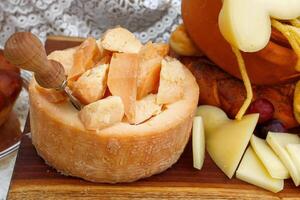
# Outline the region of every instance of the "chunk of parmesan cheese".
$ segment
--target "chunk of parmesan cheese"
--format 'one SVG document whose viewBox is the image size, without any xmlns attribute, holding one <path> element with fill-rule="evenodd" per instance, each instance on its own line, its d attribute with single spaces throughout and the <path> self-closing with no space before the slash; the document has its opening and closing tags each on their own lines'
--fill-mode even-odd
<svg viewBox="0 0 300 200">
<path fill-rule="evenodd" d="M 135 124 L 139 124 L 147 120 L 153 116 L 157 115 L 161 112 L 162 106 L 163 105 L 160 105 L 156 104 L 156 98 L 157 96 L 153 94 L 149 94 L 149 95 L 140 100 L 139 99 L 136 103 L 136 108 L 135 121 L 134 119 Z"/>
<path fill-rule="evenodd" d="M 114 53 L 111 59 L 107 82 L 108 87 L 112 95 L 116 96 L 120 96 L 124 104 L 125 112 L 127 118 L 130 123 L 134 123 L 135 119 L 136 108 L 137 86 L 137 77 L 139 64 L 138 59 L 138 54 L 118 53 Z"/>
<path fill-rule="evenodd" d="M 128 30 L 121 27 L 117 27 L 113 29 L 110 29 L 106 32 L 101 40 L 101 43 L 104 49 L 115 52 L 128 53 L 138 53 L 142 47 L 142 45 L 140 41 L 136 38 L 134 34 L 129 31 Z"/>
<path fill-rule="evenodd" d="M 79 118 L 87 130 L 99 130 L 110 126 L 121 121 L 124 115 L 124 106 L 122 101 L 120 97 L 116 96 L 111 96 L 104 99 L 99 100 L 95 102 L 85 106 L 83 108 L 79 113 Z"/>
<path fill-rule="evenodd" d="M 91 69 L 82 74 L 76 82 L 74 82 L 73 87 L 73 95 L 79 99 L 83 104 L 88 104 L 96 101 L 102 98 L 105 92 L 107 85 L 107 77 L 109 66 L 108 64 L 105 64 Z"/>
<path fill-rule="evenodd" d="M 177 101 L 183 97 L 184 90 L 183 92 L 184 81 L 185 77 L 182 63 L 181 63 L 176 59 L 168 57 L 167 57 L 162 60 L 162 64 L 161 68 L 160 77 L 159 87 L 157 97 L 157 103 L 160 104 L 169 104 L 174 102 Z"/>
</svg>

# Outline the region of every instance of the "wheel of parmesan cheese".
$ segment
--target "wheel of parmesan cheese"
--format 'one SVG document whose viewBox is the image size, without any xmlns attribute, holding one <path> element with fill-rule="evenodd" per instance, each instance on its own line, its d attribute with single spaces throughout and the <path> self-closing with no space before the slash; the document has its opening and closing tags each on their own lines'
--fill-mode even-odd
<svg viewBox="0 0 300 200">
<path fill-rule="evenodd" d="M 185 77 L 184 86 L 184 94 L 182 99 L 171 104 L 165 106 L 162 112 L 143 123 L 138 125 L 131 125 L 125 122 L 119 122 L 109 127 L 96 131 L 92 131 L 86 130 L 78 116 L 78 111 L 68 102 L 58 103 L 50 103 L 37 89 L 37 83 L 33 80 L 30 85 L 29 89 L 31 110 L 30 117 L 32 136 L 32 141 L 38 153 L 48 164 L 64 174 L 83 178 L 90 181 L 111 183 L 124 182 L 129 182 L 154 175 L 163 171 L 170 167 L 178 160 L 184 149 L 188 141 L 191 132 L 192 122 L 198 102 L 199 89 L 194 77 L 187 68 L 184 68 Z M 65 64 L 64 68 L 69 68 Z"/>
</svg>

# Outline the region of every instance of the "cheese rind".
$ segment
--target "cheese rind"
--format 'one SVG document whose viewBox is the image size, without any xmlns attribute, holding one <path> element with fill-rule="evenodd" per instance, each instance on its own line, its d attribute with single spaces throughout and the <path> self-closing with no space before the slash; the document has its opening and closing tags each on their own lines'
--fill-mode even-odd
<svg viewBox="0 0 300 200">
<path fill-rule="evenodd" d="M 271 148 L 269 146 L 266 141 L 254 135 L 252 135 L 250 142 L 251 142 L 251 146 L 255 152 L 257 156 L 263 164 L 272 178 L 281 179 L 286 179 L 290 177 L 287 169 Z"/>
<path fill-rule="evenodd" d="M 83 107 L 83 108 L 78 114 L 79 118 L 87 130 L 99 130 L 110 126 L 121 121 L 124 115 L 124 106 L 122 101 L 120 97 L 116 96 L 110 96 L 108 97 L 89 104 Z"/>
<path fill-rule="evenodd" d="M 211 157 L 218 167 L 230 178 L 232 178 L 245 151 L 255 128 L 258 120 L 259 114 L 252 114 L 246 115 L 240 120 L 230 120 L 224 112 L 219 108 L 212 106 L 199 106 L 197 113 L 197 115 L 202 117 L 203 119 L 205 131 L 205 138 L 206 148 Z"/>
<path fill-rule="evenodd" d="M 161 113 L 150 120 L 138 125 L 131 125 L 125 122 L 117 123 L 109 127 L 96 131 L 87 131 L 78 117 L 78 112 L 68 101 L 61 104 L 53 104 L 49 102 L 37 91 L 35 87 L 37 83 L 33 80 L 29 87 L 30 104 L 31 108 L 30 115 L 32 141 L 39 155 L 50 165 L 64 174 L 79 177 L 89 181 L 113 183 L 120 182 L 130 182 L 162 172 L 174 164 L 179 158 L 188 142 L 191 131 L 193 117 L 198 104 L 199 92 L 199 88 L 191 72 L 186 68 L 184 68 L 185 77 L 184 88 L 184 95 L 182 100 L 169 105 L 169 107 Z"/>
<path fill-rule="evenodd" d="M 107 78 L 109 66 L 108 64 L 104 64 L 93 68 L 87 71 L 80 76 L 77 81 L 74 82 L 72 88 L 72 94 L 84 104 L 88 104 L 96 101 L 102 98 L 103 97 L 106 90 L 107 84 Z"/>
<path fill-rule="evenodd" d="M 296 186 L 300 185 L 300 174 L 296 167 L 295 163 L 293 161 L 288 153 L 285 147 L 289 144 L 300 144 L 300 139 L 297 135 L 293 134 L 285 133 L 281 133 L 269 132 L 266 140 L 273 150 L 278 156 L 281 160 L 282 162 L 288 170 Z"/>
<path fill-rule="evenodd" d="M 62 91 L 58 91 L 54 89 L 50 89 L 41 87 L 42 86 L 37 85 L 36 88 L 38 92 L 46 98 L 49 102 L 54 103 L 60 103 L 68 100 L 68 98 L 66 94 Z"/>
<path fill-rule="evenodd" d="M 139 53 L 139 66 L 138 79 L 137 98 L 140 99 L 146 96 L 150 93 L 153 92 L 157 92 L 159 83 L 161 64 L 162 59 L 168 54 L 169 50 L 169 46 L 167 44 L 159 43 L 155 43 L 149 42 L 144 46 L 142 47 Z"/>
<path fill-rule="evenodd" d="M 184 73 L 183 70 L 183 66 L 178 60 L 173 58 L 167 57 L 162 60 L 162 63 L 160 75 L 160 79 L 157 97 L 157 103 L 160 104 L 167 104 L 172 103 L 181 99 L 183 95 L 184 91 L 183 90 L 183 83 L 185 79 Z"/>
<path fill-rule="evenodd" d="M 268 172 L 264 167 L 264 166 L 259 159 L 251 147 L 249 146 L 245 153 L 245 154 L 236 172 L 236 177 L 239 179 L 249 183 L 265 189 L 273 192 L 276 193 L 282 190 L 283 190 L 284 184 L 284 183 L 283 179 L 275 179 L 270 176 Z"/>
</svg>

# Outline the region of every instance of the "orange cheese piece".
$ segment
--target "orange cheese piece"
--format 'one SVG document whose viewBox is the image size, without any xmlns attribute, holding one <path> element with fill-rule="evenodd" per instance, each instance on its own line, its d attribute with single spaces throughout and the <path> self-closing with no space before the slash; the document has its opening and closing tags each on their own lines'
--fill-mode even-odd
<svg viewBox="0 0 300 200">
<path fill-rule="evenodd" d="M 76 51 L 73 56 L 73 65 L 68 75 L 68 80 L 72 80 L 73 81 L 75 80 L 82 74 L 87 70 L 95 66 L 96 63 L 100 60 L 101 56 L 102 56 L 95 39 L 90 37 L 89 37 L 80 45 Z"/>
<path fill-rule="evenodd" d="M 137 98 L 140 99 L 152 92 L 156 92 L 158 88 L 160 72 L 162 58 L 167 55 L 169 51 L 169 45 L 160 43 L 154 44 L 152 42 L 148 42 L 145 46 L 144 45 L 139 53 L 139 63 L 140 61 L 139 68 L 138 79 Z"/>
<path fill-rule="evenodd" d="M 115 52 L 132 53 L 138 53 L 142 47 L 142 45 L 140 41 L 136 38 L 134 34 L 129 31 L 128 30 L 121 27 L 117 27 L 112 29 L 107 30 L 102 39 L 101 40 L 101 45 L 102 45 L 104 49 Z"/>
<path fill-rule="evenodd" d="M 120 96 L 123 102 L 125 110 L 125 114 L 127 118 L 130 123 L 134 123 L 135 117 L 136 100 L 137 92 L 137 82 L 139 62 L 138 54 L 122 53 L 114 53 L 111 59 L 107 82 L 108 87 L 112 95 L 116 96 Z"/>
<path fill-rule="evenodd" d="M 91 69 L 82 74 L 78 79 L 78 80 L 73 83 L 72 94 L 84 104 L 88 104 L 96 101 L 100 99 L 104 96 L 107 85 L 107 77 L 109 66 L 108 64 L 104 64 L 102 65 L 98 65 L 98 66 Z"/>
<path fill-rule="evenodd" d="M 135 124 L 139 124 L 149 119 L 153 116 L 157 115 L 161 112 L 162 106 L 163 105 L 160 105 L 156 104 L 156 95 L 154 94 L 149 94 L 149 95 L 136 102 L 136 111 L 135 120 Z"/>
<path fill-rule="evenodd" d="M 157 103 L 160 104 L 168 104 L 172 103 L 181 99 L 184 93 L 183 88 L 185 76 L 184 71 L 184 66 L 176 59 L 169 57 L 167 57 L 162 60 L 162 66 L 160 74 L 160 80 L 158 92 L 157 97 Z"/>
<path fill-rule="evenodd" d="M 48 59 L 50 60 L 54 60 L 60 63 L 64 66 L 65 71 L 65 75 L 68 75 L 73 66 L 74 61 L 73 56 L 76 51 L 77 48 L 69 48 L 71 49 L 60 50 L 54 51 L 49 54 Z"/>
</svg>

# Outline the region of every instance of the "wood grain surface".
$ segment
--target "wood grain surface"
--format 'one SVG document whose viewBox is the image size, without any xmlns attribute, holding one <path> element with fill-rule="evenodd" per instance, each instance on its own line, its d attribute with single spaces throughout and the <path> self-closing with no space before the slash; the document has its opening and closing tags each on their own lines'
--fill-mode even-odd
<svg viewBox="0 0 300 200">
<path fill-rule="evenodd" d="M 193 168 L 192 158 L 191 143 L 189 143 L 179 161 L 165 172 L 136 182 L 124 184 L 101 184 L 88 182 L 78 178 L 68 177 L 57 173 L 56 170 L 48 166 L 37 154 L 33 146 L 29 137 L 25 133 L 31 131 L 27 123 L 26 130 L 22 137 L 22 141 L 17 160 L 8 198 L 9 199 L 185 199 L 283 199 L 300 199 L 300 190 L 294 186 L 291 180 L 285 181 L 285 188 L 282 192 L 275 194 L 238 180 L 234 178 L 230 180 L 221 172 L 207 155 L 203 169 L 199 171 Z M 79 42 L 58 40 L 51 38 L 46 45 L 48 53 L 56 49 L 60 49 L 70 47 L 78 44 Z"/>
</svg>

